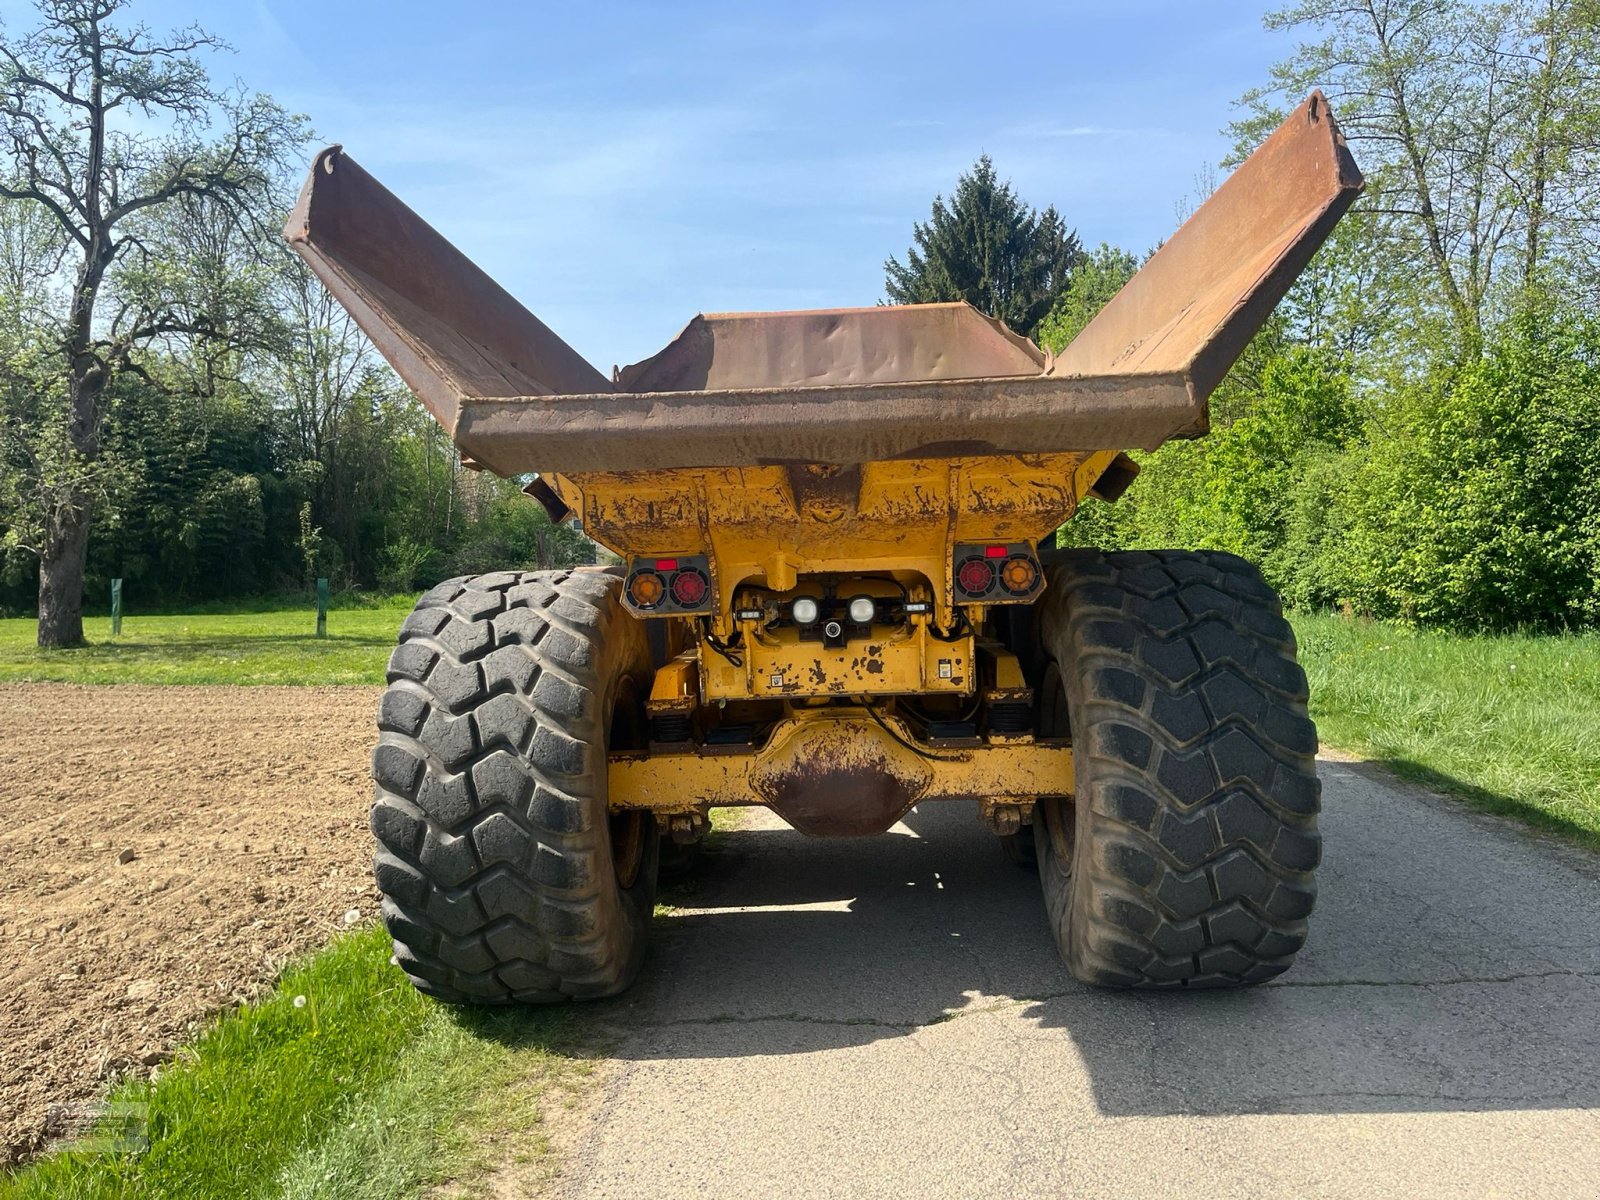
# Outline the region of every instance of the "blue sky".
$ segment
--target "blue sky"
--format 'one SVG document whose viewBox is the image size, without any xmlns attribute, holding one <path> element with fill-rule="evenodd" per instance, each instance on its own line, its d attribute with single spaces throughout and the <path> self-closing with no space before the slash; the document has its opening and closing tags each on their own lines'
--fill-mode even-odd
<svg viewBox="0 0 1600 1200">
<path fill-rule="evenodd" d="M 1228 0 L 1123 0 L 1111 3 L 607 3 L 422 3 L 415 0 L 135 0 L 132 14 L 158 28 L 197 20 L 237 48 L 214 66 L 309 116 L 322 142 L 336 141 L 603 370 L 653 354 L 696 312 L 869 305 L 881 298 L 884 257 L 905 252 L 913 222 L 984 151 L 1030 204 L 1056 204 L 1088 245 L 1105 240 L 1143 251 L 1172 230 L 1178 200 L 1195 189 L 1196 173 L 1225 154 L 1233 101 L 1285 54 L 1287 39 L 1262 32 L 1259 5 Z M 17 31 L 32 23 L 26 3 L 0 0 L 7 27 Z"/>
</svg>

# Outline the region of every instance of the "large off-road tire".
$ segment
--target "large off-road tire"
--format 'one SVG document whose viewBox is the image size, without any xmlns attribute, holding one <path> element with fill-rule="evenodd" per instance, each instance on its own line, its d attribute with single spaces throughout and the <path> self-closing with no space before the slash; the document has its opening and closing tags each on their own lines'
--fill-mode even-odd
<svg viewBox="0 0 1600 1200">
<path fill-rule="evenodd" d="M 1041 734 L 1070 737 L 1074 748 L 1074 799 L 1040 802 L 1033 827 L 1047 911 L 1060 953 L 1075 977 L 1090 984 L 1113 987 L 1209 987 L 1258 983 L 1286 970 L 1305 940 L 1320 852 L 1315 728 L 1307 715 L 1307 680 L 1296 662 L 1294 637 L 1273 591 L 1249 563 L 1225 553 L 1070 551 L 1054 557 L 1038 617 L 1038 641 L 1046 657 L 1039 691 Z"/>
<path fill-rule="evenodd" d="M 385 923 L 394 940 L 394 960 L 423 992 L 457 1003 L 548 1002 L 613 994 L 629 986 L 641 964 L 656 886 L 658 835 L 650 814 L 608 815 L 606 760 L 608 746 L 642 746 L 642 701 L 649 688 L 650 660 L 644 629 L 619 605 L 619 577 L 594 569 L 524 573 L 506 572 L 446 582 L 426 593 L 404 624 L 389 666 L 371 769 L 378 788 L 370 819 L 379 844 L 374 864 Z"/>
</svg>

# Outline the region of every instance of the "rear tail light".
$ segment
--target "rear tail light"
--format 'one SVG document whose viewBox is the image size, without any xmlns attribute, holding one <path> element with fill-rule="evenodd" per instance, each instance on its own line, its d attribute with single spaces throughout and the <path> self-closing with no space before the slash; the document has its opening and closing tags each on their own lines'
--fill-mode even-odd
<svg viewBox="0 0 1600 1200">
<path fill-rule="evenodd" d="M 986 558 L 970 557 L 956 567 L 955 580 L 957 591 L 966 599 L 982 599 L 992 590 L 995 579 L 995 571 L 993 565 Z"/>
<path fill-rule="evenodd" d="M 704 573 L 694 568 L 687 568 L 676 571 L 672 577 L 670 588 L 672 597 L 675 603 L 685 609 L 694 609 L 702 604 L 709 592 L 709 582 Z"/>
<path fill-rule="evenodd" d="M 678 555 L 633 559 L 622 591 L 628 607 L 638 613 L 656 615 L 700 613 L 709 612 L 715 607 L 716 596 L 711 584 L 709 560 L 706 555 Z"/>
<path fill-rule="evenodd" d="M 1032 546 L 1027 543 L 963 544 L 955 547 L 952 582 L 956 603 L 1007 603 L 1026 602 L 1036 597 L 1043 587 L 1043 574 Z"/>
<path fill-rule="evenodd" d="M 1022 596 L 1032 592 L 1038 580 L 1039 570 L 1031 558 L 1019 555 L 1008 559 L 1001 571 L 1001 582 L 1004 588 L 1013 595 Z"/>
<path fill-rule="evenodd" d="M 659 605 L 667 591 L 661 575 L 652 570 L 643 570 L 634 573 L 628 579 L 626 587 L 627 597 L 634 607 L 646 610 L 653 610 Z"/>
</svg>

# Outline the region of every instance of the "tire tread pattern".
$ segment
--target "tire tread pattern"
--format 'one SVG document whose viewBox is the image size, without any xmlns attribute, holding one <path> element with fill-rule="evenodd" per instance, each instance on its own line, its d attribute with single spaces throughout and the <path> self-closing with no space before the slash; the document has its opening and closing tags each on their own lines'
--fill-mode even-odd
<svg viewBox="0 0 1600 1200">
<path fill-rule="evenodd" d="M 1116 987 L 1235 986 L 1263 981 L 1286 970 L 1305 941 L 1321 853 L 1315 728 L 1307 713 L 1308 684 L 1295 658 L 1295 640 L 1276 595 L 1252 565 L 1221 552 L 1111 552 L 1072 550 L 1049 555 L 1050 585 L 1039 612 L 1042 647 L 1059 666 L 1071 717 L 1077 776 L 1075 849 L 1070 873 L 1046 878 L 1047 903 L 1061 952 L 1076 976 L 1089 983 Z"/>
<path fill-rule="evenodd" d="M 377 789 L 370 822 L 378 843 L 374 867 L 384 921 L 394 940 L 394 959 L 420 990 L 449 1001 L 482 1003 L 543 1002 L 612 994 L 630 983 L 639 966 L 655 873 L 627 892 L 617 887 L 611 862 L 604 794 L 606 695 L 619 673 L 648 668 L 644 635 L 618 604 L 615 574 L 581 570 L 504 573 L 449 580 L 424 594 L 404 624 L 388 668 L 388 689 L 380 701 L 372 773 Z"/>
</svg>

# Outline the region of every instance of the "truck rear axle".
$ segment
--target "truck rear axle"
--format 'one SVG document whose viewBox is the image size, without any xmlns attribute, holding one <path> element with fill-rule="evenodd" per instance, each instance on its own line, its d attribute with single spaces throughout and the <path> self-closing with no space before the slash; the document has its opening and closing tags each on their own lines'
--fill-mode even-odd
<svg viewBox="0 0 1600 1200">
<path fill-rule="evenodd" d="M 612 809 L 646 809 L 663 818 L 670 831 L 673 817 L 701 817 L 710 806 L 768 805 L 797 830 L 815 836 L 858 836 L 884 832 L 916 804 L 942 800 L 977 801 L 981 818 L 1003 833 L 1014 832 L 1040 795 L 1065 795 L 1072 777 L 1070 745 L 1062 741 L 1036 741 L 1031 734 L 951 737 L 925 741 L 900 716 L 863 705 L 794 708 L 746 741 L 652 746 L 648 753 L 614 753 L 609 760 L 608 797 Z"/>
</svg>

